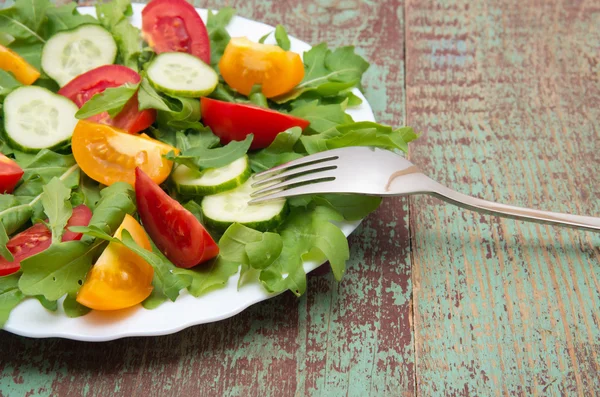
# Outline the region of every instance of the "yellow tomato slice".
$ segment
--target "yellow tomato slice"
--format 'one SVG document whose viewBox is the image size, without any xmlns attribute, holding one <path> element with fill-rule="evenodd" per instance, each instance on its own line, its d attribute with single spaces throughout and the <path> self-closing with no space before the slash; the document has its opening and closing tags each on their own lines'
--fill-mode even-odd
<svg viewBox="0 0 600 397">
<path fill-rule="evenodd" d="M 149 296 L 153 289 L 152 282 L 154 271 L 151 265 L 122 244 L 110 242 L 88 274 L 85 282 L 77 294 L 77 302 L 89 308 L 96 310 L 115 310 L 127 308 L 140 303 Z M 151 250 L 151 244 L 142 226 L 131 215 L 126 215 L 122 223 L 114 235 L 117 239 L 121 239 L 122 230 L 127 230 L 137 244 L 147 250 Z"/>
<path fill-rule="evenodd" d="M 25 85 L 32 85 L 39 77 L 41 73 L 24 60 L 21 56 L 9 49 L 1 45 L 0 46 L 0 69 L 11 72 L 19 82 Z"/>
<path fill-rule="evenodd" d="M 243 37 L 231 39 L 219 63 L 219 69 L 225 81 L 233 88 L 244 95 L 248 95 L 254 85 L 261 85 L 263 94 L 269 98 L 287 93 L 300 83 L 304 77 L 304 65 L 299 55 L 289 51 L 285 51 L 278 46 L 255 43 Z"/>
<path fill-rule="evenodd" d="M 172 162 L 162 157 L 170 151 L 178 151 L 171 146 L 149 137 L 133 135 L 110 126 L 82 120 L 76 125 L 72 138 L 72 148 L 73 154 L 78 164 L 85 173 L 93 179 L 105 185 L 110 185 L 120 180 L 135 185 L 135 168 L 140 167 L 155 182 L 159 184 L 166 180 L 172 168 Z"/>
</svg>

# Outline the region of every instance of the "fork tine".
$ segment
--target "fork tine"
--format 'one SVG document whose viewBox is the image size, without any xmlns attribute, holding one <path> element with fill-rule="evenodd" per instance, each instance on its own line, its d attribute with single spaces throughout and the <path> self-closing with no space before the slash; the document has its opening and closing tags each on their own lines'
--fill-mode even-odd
<svg viewBox="0 0 600 397">
<path fill-rule="evenodd" d="M 340 157 L 332 154 L 326 151 L 318 153 L 305 157 L 277 166 L 265 171 L 258 173 L 254 177 L 255 181 L 259 182 L 258 181 L 277 173 L 293 168 L 311 165 L 314 164 L 321 164 L 335 160 L 336 160 Z"/>
<path fill-rule="evenodd" d="M 319 193 L 326 191 L 324 188 L 330 180 L 318 181 L 307 185 L 307 184 L 289 188 L 284 190 L 276 191 L 273 193 L 252 199 L 248 204 L 258 204 L 272 200 L 289 197 L 296 196 Z"/>
<path fill-rule="evenodd" d="M 287 187 L 293 187 L 296 185 L 308 185 L 314 183 L 324 182 L 331 181 L 335 180 L 335 174 L 332 172 L 318 172 L 310 174 L 301 176 L 273 184 L 255 192 L 251 193 L 251 197 L 255 197 L 272 193 L 275 191 L 283 189 Z"/>
<path fill-rule="evenodd" d="M 252 184 L 252 187 L 258 187 L 270 184 L 270 183 L 281 180 L 291 180 L 306 174 L 310 175 L 314 175 L 326 171 L 337 169 L 337 165 L 325 165 L 322 163 L 317 163 L 309 165 L 291 169 L 260 180 Z"/>
</svg>

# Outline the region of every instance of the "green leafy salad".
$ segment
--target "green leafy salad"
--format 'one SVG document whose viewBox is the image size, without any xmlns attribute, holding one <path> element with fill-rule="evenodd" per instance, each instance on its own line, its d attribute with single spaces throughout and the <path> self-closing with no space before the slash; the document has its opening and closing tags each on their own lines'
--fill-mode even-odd
<svg viewBox="0 0 600 397">
<path fill-rule="evenodd" d="M 255 43 L 244 37 L 230 37 L 226 28 L 236 13 L 231 7 L 208 13 L 206 24 L 186 0 L 153 0 L 143 9 L 141 30 L 129 23 L 134 10 L 128 0 L 116 0 L 96 5 L 97 18 L 79 13 L 75 2 L 58 7 L 47 0 L 18 0 L 0 11 L 0 243 L 0 327 L 8 320 L 11 310 L 26 298 L 36 299 L 49 311 L 61 307 L 68 317 L 78 317 L 92 310 L 117 310 L 140 304 L 150 310 L 169 300 L 175 302 L 184 289 L 195 298 L 225 285 L 231 277 L 239 273 L 238 289 L 245 283 L 259 283 L 270 293 L 289 291 L 299 296 L 306 291 L 305 260 L 328 261 L 337 281 L 342 278 L 349 255 L 348 241 L 338 224 L 362 219 L 379 206 L 381 199 L 356 195 L 322 194 L 249 205 L 254 174 L 319 151 L 358 145 L 407 152 L 407 144 L 418 136 L 408 127 L 397 128 L 352 119 L 347 110 L 362 103 L 354 92 L 369 64 L 350 47 L 331 49 L 323 42 L 301 55 L 292 51 L 292 42 L 281 25 Z"/>
</svg>

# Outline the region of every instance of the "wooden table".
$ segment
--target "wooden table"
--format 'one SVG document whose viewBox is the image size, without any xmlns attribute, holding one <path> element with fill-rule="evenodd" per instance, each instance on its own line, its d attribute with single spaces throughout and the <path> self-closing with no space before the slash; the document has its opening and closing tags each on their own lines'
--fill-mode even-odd
<svg viewBox="0 0 600 397">
<path fill-rule="evenodd" d="M 600 393 L 600 237 L 593 234 L 488 217 L 463 211 L 430 198 L 389 199 L 351 238 L 351 258 L 346 276 L 339 285 L 329 272 L 309 276 L 308 293 L 298 300 L 289 293 L 256 306 L 229 320 L 188 329 L 172 336 L 128 339 L 96 344 L 54 339 L 36 340 L 0 333 L 0 394 L 7 396 L 167 396 L 262 396 L 497 395 L 591 395 Z M 226 3 L 237 8 L 240 15 L 272 24 L 283 23 L 292 34 L 311 43 L 352 44 L 372 63 L 363 86 L 380 122 L 414 127 L 424 135 L 411 146 L 410 158 L 434 178 L 465 193 L 519 205 L 600 216 L 600 3 L 596 0 L 244 0 L 224 1 L 195 1 L 196 6 L 218 8 Z"/>
</svg>

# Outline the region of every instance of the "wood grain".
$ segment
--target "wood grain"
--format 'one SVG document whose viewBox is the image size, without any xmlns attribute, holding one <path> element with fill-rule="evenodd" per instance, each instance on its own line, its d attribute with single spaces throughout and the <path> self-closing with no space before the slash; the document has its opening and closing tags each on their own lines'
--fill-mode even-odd
<svg viewBox="0 0 600 397">
<path fill-rule="evenodd" d="M 408 0 L 406 6 L 406 35 L 407 123 L 425 134 L 411 149 L 411 158 L 433 178 L 460 191 L 498 201 L 558 211 L 600 216 L 600 82 L 600 5 L 597 1 L 449 0 Z M 412 238 L 417 389 L 419 395 L 598 395 L 600 391 L 600 247 L 599 235 L 476 215 L 427 198 L 414 198 L 410 204 Z"/>
<path fill-rule="evenodd" d="M 0 332 L 0 396 L 161 396 L 170 395 L 193 396 L 288 396 L 293 395 L 352 396 L 409 395 L 414 393 L 413 343 L 410 324 L 411 290 L 407 204 L 404 200 L 390 200 L 364 223 L 350 240 L 352 257 L 345 279 L 338 285 L 328 270 L 309 277 L 308 293 L 298 300 L 289 293 L 250 308 L 234 318 L 213 324 L 194 327 L 174 335 L 154 338 L 134 338 L 99 344 L 84 343 L 62 340 L 32 340 Z M 356 44 L 358 51 L 373 63 L 365 78 L 365 92 L 380 122 L 398 125 L 404 124 L 403 5 L 401 1 L 316 0 L 286 1 L 267 0 L 239 1 L 196 1 L 195 6 L 217 8 L 227 5 L 235 7 L 240 15 L 274 25 L 282 22 L 292 35 L 314 44 L 324 40 L 334 46 Z"/>
</svg>

